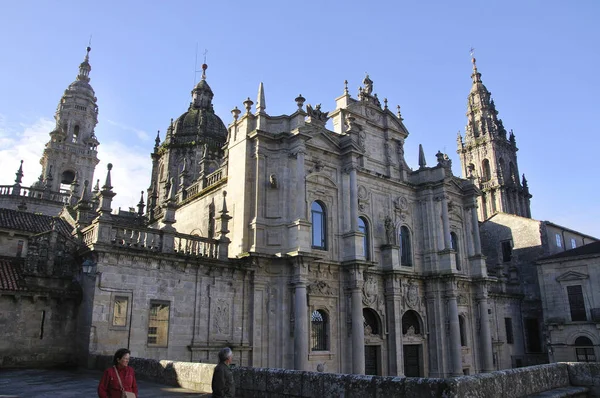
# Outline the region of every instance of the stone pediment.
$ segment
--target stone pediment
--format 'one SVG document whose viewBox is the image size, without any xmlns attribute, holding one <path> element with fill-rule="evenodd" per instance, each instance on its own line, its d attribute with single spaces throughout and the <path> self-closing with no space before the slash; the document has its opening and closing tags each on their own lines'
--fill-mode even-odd
<svg viewBox="0 0 600 398">
<path fill-rule="evenodd" d="M 317 131 L 313 136 L 306 144 L 317 147 L 320 149 L 329 151 L 334 152 L 339 152 L 340 147 L 338 142 L 337 137 L 332 137 L 328 134 L 323 131 Z"/>
<path fill-rule="evenodd" d="M 560 282 L 569 281 L 581 280 L 586 279 L 590 276 L 587 275 L 579 272 L 573 271 L 569 271 L 567 272 L 562 274 L 557 277 L 556 280 Z"/>
</svg>

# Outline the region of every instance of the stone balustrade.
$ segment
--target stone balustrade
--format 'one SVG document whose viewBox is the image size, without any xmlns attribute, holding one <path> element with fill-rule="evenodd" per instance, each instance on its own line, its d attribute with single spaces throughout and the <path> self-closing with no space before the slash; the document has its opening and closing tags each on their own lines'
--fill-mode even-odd
<svg viewBox="0 0 600 398">
<path fill-rule="evenodd" d="M 233 368 L 237 397 L 411 397 L 480 398 L 501 397 L 510 398 L 533 397 L 600 397 L 600 363 L 555 363 L 547 365 L 542 365 L 453 378 L 410 378 L 402 377 L 353 375 L 290 370 L 242 367 Z M 135 369 L 138 378 L 208 393 L 212 392 L 210 387 L 215 365 L 211 364 L 151 360 L 153 359 L 132 358 L 129 364 Z M 111 356 L 97 356 L 91 358 L 89 365 L 98 369 L 103 369 L 111 366 Z"/>
<path fill-rule="evenodd" d="M 214 172 L 210 174 L 206 177 L 206 180 L 205 187 L 208 187 L 220 181 L 223 177 L 223 169 L 219 169 Z"/>
<path fill-rule="evenodd" d="M 0 185 L 0 196 L 18 196 L 22 197 L 44 199 L 56 202 L 60 202 L 64 204 L 68 204 L 68 199 L 70 194 L 68 190 L 62 190 L 62 189 L 58 192 L 51 191 L 47 191 L 41 188 L 37 188 L 21 186 L 9 185 Z"/>
<path fill-rule="evenodd" d="M 174 241 L 174 251 L 177 253 L 194 256 L 216 258 L 218 254 L 218 241 L 213 239 L 192 235 L 182 234 L 176 233 Z"/>
<path fill-rule="evenodd" d="M 172 233 L 161 230 L 139 226 L 136 227 L 132 226 L 113 225 L 101 222 L 97 224 L 93 224 L 82 231 L 83 241 L 86 245 L 90 246 L 98 242 L 131 249 L 178 254 L 188 256 L 218 258 L 220 248 L 218 247 L 224 243 L 215 239 L 179 233 Z M 169 245 L 164 245 L 169 236 L 173 243 L 172 250 L 169 249 Z M 108 231 L 103 233 L 99 231 Z"/>
</svg>

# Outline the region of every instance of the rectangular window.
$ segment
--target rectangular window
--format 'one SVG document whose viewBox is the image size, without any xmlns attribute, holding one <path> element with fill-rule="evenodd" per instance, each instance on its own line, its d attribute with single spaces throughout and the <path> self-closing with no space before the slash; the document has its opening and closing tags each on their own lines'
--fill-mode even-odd
<svg viewBox="0 0 600 398">
<path fill-rule="evenodd" d="M 127 316 L 128 310 L 129 298 L 124 296 L 115 296 L 113 304 L 113 309 L 112 326 L 123 327 L 127 326 Z"/>
<path fill-rule="evenodd" d="M 170 304 L 167 302 L 151 302 L 149 316 L 149 321 L 147 339 L 148 346 L 166 347 L 168 340 L 169 322 Z"/>
<path fill-rule="evenodd" d="M 556 243 L 557 247 L 562 247 L 561 235 L 557 233 L 556 236 Z"/>
<path fill-rule="evenodd" d="M 510 240 L 509 241 L 505 241 L 501 242 L 502 246 L 502 254 L 503 262 L 510 262 L 512 258 L 512 244 Z"/>
<path fill-rule="evenodd" d="M 581 285 L 577 285 L 573 286 L 567 286 L 567 291 L 569 304 L 570 308 L 571 318 L 572 321 L 587 321 L 586 311 L 585 307 L 584 298 Z"/>
<path fill-rule="evenodd" d="M 507 344 L 513 344 L 514 342 L 513 329 L 512 322 L 512 318 L 505 318 L 505 322 L 506 340 Z"/>
<path fill-rule="evenodd" d="M 536 353 L 541 352 L 541 347 L 540 332 L 539 323 L 537 319 L 533 318 L 527 318 L 524 320 L 525 325 L 525 329 L 527 341 L 527 351 Z"/>
<path fill-rule="evenodd" d="M 576 242 L 577 241 L 573 238 L 571 238 L 571 248 L 573 249 L 577 247 Z"/>
</svg>

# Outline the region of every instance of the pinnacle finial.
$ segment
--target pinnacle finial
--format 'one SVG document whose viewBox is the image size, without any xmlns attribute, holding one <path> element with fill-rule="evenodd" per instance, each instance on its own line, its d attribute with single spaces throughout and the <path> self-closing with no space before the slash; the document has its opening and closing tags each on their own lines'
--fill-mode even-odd
<svg viewBox="0 0 600 398">
<path fill-rule="evenodd" d="M 91 70 L 91 67 L 89 63 L 89 54 L 91 50 L 91 48 L 89 45 L 86 49 L 86 54 L 83 62 L 80 64 L 79 69 L 79 73 L 77 77 L 77 80 L 88 82 L 89 82 L 90 78 L 89 79 L 89 74 Z M 90 39 L 90 45 L 91 43 L 91 37 Z"/>
<path fill-rule="evenodd" d="M 422 145 L 423 144 L 419 144 L 419 159 L 418 157 L 419 168 L 425 168 L 426 166 L 426 162 L 424 152 Z"/>
<path fill-rule="evenodd" d="M 160 144 L 160 129 L 159 131 L 158 129 L 157 134 L 155 141 L 155 145 L 154 149 L 157 150 Z"/>
<path fill-rule="evenodd" d="M 344 95 L 348 95 L 349 94 L 348 87 L 348 81 L 346 80 L 344 80 Z"/>
<path fill-rule="evenodd" d="M 22 165 L 23 167 L 23 160 L 20 161 L 20 166 L 16 174 L 15 184 L 21 184 L 23 175 L 24 175 Z"/>
<path fill-rule="evenodd" d="M 265 97 L 264 88 L 263 82 L 260 82 L 258 92 L 257 98 L 256 109 L 257 113 L 265 113 L 266 105 Z"/>
<path fill-rule="evenodd" d="M 206 59 L 207 58 L 206 55 L 208 52 L 207 48 L 206 50 L 205 48 L 204 55 L 204 61 L 202 65 L 202 74 L 201 78 L 202 80 L 206 80 L 206 70 L 208 67 Z"/>
<path fill-rule="evenodd" d="M 107 168 L 107 173 L 105 182 L 102 188 L 104 190 L 110 191 L 113 188 L 111 184 L 111 171 L 113 167 L 112 163 L 108 163 Z"/>
<path fill-rule="evenodd" d="M 401 115 L 401 109 L 400 105 L 397 105 L 397 116 L 400 121 L 403 121 L 403 119 Z"/>
</svg>

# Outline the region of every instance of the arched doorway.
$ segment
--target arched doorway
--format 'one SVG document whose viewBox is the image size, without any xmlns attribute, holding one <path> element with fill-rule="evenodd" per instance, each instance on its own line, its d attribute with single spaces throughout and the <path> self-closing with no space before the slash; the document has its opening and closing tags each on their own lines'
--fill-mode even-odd
<svg viewBox="0 0 600 398">
<path fill-rule="evenodd" d="M 364 308 L 363 311 L 364 332 L 365 338 L 365 375 L 382 375 L 382 344 L 383 344 L 381 323 L 379 315 L 372 309 L 368 308 Z"/>
<path fill-rule="evenodd" d="M 403 351 L 404 373 L 405 377 L 424 377 L 423 368 L 423 345 L 424 341 L 423 334 L 423 329 L 421 319 L 418 313 L 413 310 L 407 310 L 402 317 Z"/>
</svg>

